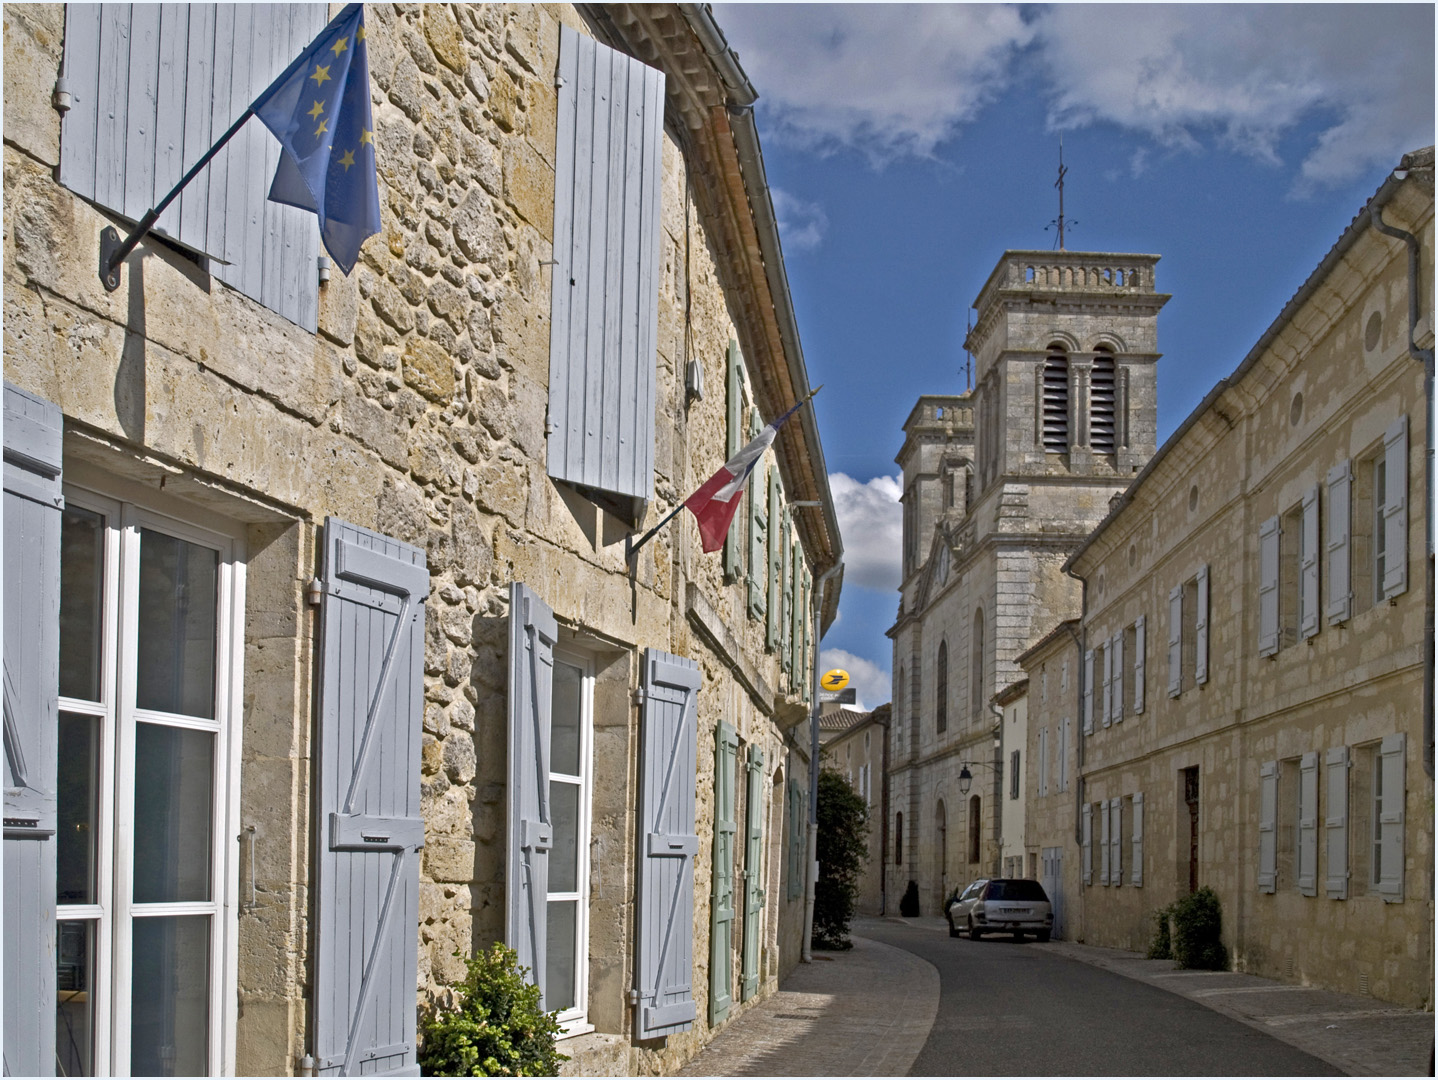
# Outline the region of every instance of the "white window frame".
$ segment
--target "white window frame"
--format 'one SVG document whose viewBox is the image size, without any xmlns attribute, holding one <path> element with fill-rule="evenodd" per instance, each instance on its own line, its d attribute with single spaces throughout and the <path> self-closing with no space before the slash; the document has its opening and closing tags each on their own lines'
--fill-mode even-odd
<svg viewBox="0 0 1438 1080">
<path fill-rule="evenodd" d="M 587 653 L 564 645 L 555 645 L 553 653 L 554 662 L 578 668 L 581 674 L 580 705 L 580 775 L 554 772 L 552 746 L 550 780 L 576 784 L 580 789 L 576 844 L 577 861 L 576 874 L 577 891 L 567 892 L 549 891 L 546 895 L 546 915 L 548 901 L 576 901 L 575 941 L 575 1006 L 559 1013 L 557 1019 L 562 1028 L 561 1039 L 593 1032 L 594 1028 L 588 1018 L 590 867 L 590 850 L 592 834 L 594 694 L 596 676 L 594 658 Z"/>
<path fill-rule="evenodd" d="M 212 1075 L 234 1075 L 237 1013 L 238 898 L 239 767 L 243 706 L 245 553 L 242 529 L 229 534 L 193 525 L 182 519 L 68 483 L 64 488 L 66 504 L 104 515 L 100 702 L 60 697 L 59 710 L 99 718 L 96 869 L 96 904 L 57 906 L 57 921 L 95 921 L 92 1018 L 92 1066 L 98 1075 L 130 1076 L 130 1044 L 133 919 L 202 914 L 210 917 L 207 1068 Z M 212 797 L 210 901 L 143 905 L 144 914 L 137 914 L 131 901 L 134 800 L 122 794 L 133 789 L 136 723 L 140 721 L 214 733 L 216 737 Z M 138 646 L 137 588 L 142 527 L 218 551 L 214 720 L 143 711 L 135 706 L 136 673 L 131 663 Z"/>
</svg>

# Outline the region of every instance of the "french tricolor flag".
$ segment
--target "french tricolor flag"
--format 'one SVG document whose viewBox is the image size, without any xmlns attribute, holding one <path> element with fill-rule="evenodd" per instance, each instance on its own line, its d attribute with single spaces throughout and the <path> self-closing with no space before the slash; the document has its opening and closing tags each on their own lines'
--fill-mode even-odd
<svg viewBox="0 0 1438 1080">
<path fill-rule="evenodd" d="M 722 546 L 742 497 L 746 481 L 757 463 L 772 444 L 778 429 L 804 404 L 819 391 L 817 387 L 811 394 L 768 425 L 750 442 L 742 448 L 684 502 L 694 515 L 700 532 L 702 550 L 707 553 L 715 551 Z"/>
</svg>

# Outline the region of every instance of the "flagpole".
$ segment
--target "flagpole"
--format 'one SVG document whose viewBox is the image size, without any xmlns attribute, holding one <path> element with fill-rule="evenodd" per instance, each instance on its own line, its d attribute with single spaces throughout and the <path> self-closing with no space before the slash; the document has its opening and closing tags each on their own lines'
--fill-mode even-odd
<svg viewBox="0 0 1438 1080">
<path fill-rule="evenodd" d="M 101 233 L 99 275 L 106 290 L 113 293 L 119 286 L 119 266 L 151 229 L 166 208 L 227 143 L 254 113 L 251 105 L 232 125 L 229 129 L 185 175 L 163 200 L 144 215 L 131 233 L 122 242 L 114 226 L 107 226 Z"/>
</svg>

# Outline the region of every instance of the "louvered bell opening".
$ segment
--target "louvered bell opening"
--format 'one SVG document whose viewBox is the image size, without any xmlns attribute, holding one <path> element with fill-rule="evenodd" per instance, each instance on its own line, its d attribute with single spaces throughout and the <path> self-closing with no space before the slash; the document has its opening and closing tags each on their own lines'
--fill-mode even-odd
<svg viewBox="0 0 1438 1080">
<path fill-rule="evenodd" d="M 1043 429 L 1042 433 L 1044 450 L 1051 453 L 1066 453 L 1069 447 L 1068 416 L 1068 362 L 1066 357 L 1061 355 L 1051 355 L 1044 361 L 1043 378 Z"/>
<path fill-rule="evenodd" d="M 1091 376 L 1091 395 L 1090 446 L 1095 453 L 1113 454 L 1115 447 L 1115 369 L 1113 357 L 1100 354 L 1094 360 Z"/>
</svg>

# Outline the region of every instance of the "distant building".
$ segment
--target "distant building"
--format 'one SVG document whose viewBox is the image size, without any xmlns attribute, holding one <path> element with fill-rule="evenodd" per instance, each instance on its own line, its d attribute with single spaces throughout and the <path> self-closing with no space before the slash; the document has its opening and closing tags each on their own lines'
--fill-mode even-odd
<svg viewBox="0 0 1438 1080">
<path fill-rule="evenodd" d="M 887 910 L 889 899 L 885 892 L 885 801 L 887 790 L 885 763 L 891 705 L 885 704 L 869 712 L 825 706 L 820 718 L 821 747 L 820 764 L 841 774 L 865 802 L 869 813 L 868 858 L 860 883 L 857 909 L 860 914 L 880 914 Z"/>
<path fill-rule="evenodd" d="M 976 358 L 976 386 L 969 394 L 921 397 L 904 425 L 905 441 L 896 459 L 903 471 L 902 602 L 889 635 L 894 643 L 894 690 L 890 748 L 892 868 L 897 896 L 911 879 L 918 883 L 921 912 L 938 913 L 945 894 L 977 877 L 1001 873 L 1006 851 L 1003 822 L 1009 750 L 995 694 L 1024 676 L 1016 658 L 1055 623 L 1080 615 L 1080 587 L 1061 567 L 1152 454 L 1156 444 L 1156 318 L 1169 296 L 1155 290 L 1156 255 L 1060 251 L 1006 251 L 975 301 L 976 319 L 966 345 Z M 958 780 L 964 767 L 971 773 L 970 790 L 961 792 Z"/>
</svg>

